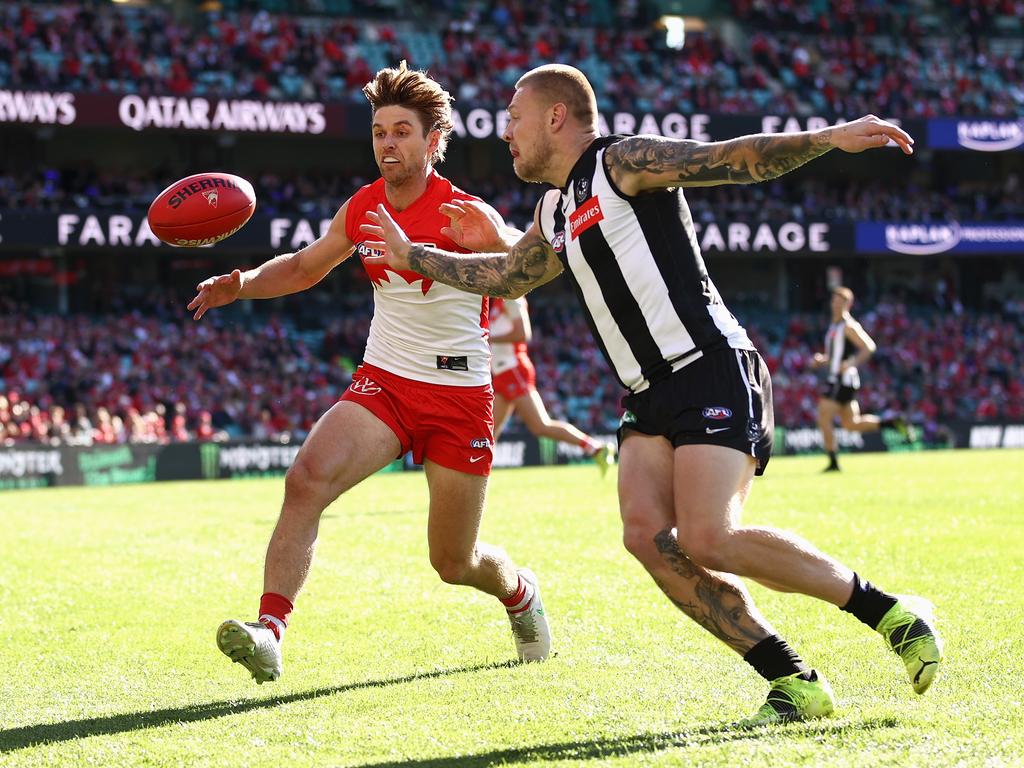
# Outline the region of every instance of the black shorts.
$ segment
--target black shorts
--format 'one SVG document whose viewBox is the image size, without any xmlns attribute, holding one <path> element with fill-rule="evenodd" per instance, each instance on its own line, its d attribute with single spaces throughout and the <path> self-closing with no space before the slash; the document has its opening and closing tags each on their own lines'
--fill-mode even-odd
<svg viewBox="0 0 1024 768">
<path fill-rule="evenodd" d="M 821 398 L 832 400 L 841 405 L 845 405 L 856 399 L 857 388 L 843 385 L 838 382 L 827 382 L 821 393 Z"/>
<path fill-rule="evenodd" d="M 733 448 L 755 458 L 757 475 L 763 474 L 772 453 L 774 422 L 770 374 L 757 351 L 726 349 L 709 353 L 666 378 L 654 383 L 642 392 L 625 396 L 621 404 L 626 410 L 618 431 L 620 445 L 631 429 L 642 434 L 664 436 L 675 447 L 692 444 L 711 444 Z"/>
</svg>

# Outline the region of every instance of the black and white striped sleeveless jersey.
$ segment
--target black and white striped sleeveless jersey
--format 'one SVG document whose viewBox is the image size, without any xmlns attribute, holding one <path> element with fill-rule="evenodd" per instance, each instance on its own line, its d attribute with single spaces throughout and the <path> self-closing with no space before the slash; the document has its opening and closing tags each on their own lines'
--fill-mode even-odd
<svg viewBox="0 0 1024 768">
<path fill-rule="evenodd" d="M 843 362 L 854 357 L 857 350 L 853 345 L 848 344 L 845 333 L 848 321 L 844 318 L 830 325 L 825 335 L 825 353 L 828 363 L 828 373 L 827 380 L 831 383 L 835 383 L 856 389 L 860 387 L 859 373 L 856 367 L 851 366 L 842 371 L 840 369 Z"/>
<path fill-rule="evenodd" d="M 625 137 L 609 136 L 594 140 L 575 165 L 564 189 L 548 190 L 541 202 L 540 223 L 543 236 L 551 244 L 572 281 L 591 330 L 608 363 L 624 387 L 636 393 L 718 348 L 754 349 L 744 329 L 724 305 L 704 266 L 690 212 L 681 190 L 657 190 L 630 197 L 619 191 L 604 168 L 603 155 L 607 147 Z"/>
</svg>

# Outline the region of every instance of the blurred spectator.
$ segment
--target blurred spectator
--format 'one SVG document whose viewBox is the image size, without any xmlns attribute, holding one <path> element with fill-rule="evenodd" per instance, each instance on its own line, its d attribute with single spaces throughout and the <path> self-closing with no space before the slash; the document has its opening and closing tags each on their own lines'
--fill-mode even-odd
<svg viewBox="0 0 1024 768">
<path fill-rule="evenodd" d="M 869 112 L 901 117 L 963 114 L 1016 115 L 1024 102 L 1020 38 L 997 40 L 990 33 L 996 16 L 1021 25 L 1022 3 L 972 0 L 948 4 L 904 0 L 857 2 L 850 0 L 733 0 L 729 25 L 713 16 L 707 31 L 687 33 L 682 51 L 666 47 L 665 32 L 654 25 L 658 3 L 558 2 L 544 0 L 523 5 L 503 2 L 418 2 L 391 6 L 392 20 L 346 19 L 307 16 L 305 2 L 292 2 L 292 13 L 210 12 L 181 22 L 164 7 L 126 7 L 85 3 L 54 5 L 6 4 L 0 8 L 0 88 L 225 96 L 297 100 L 364 101 L 360 90 L 376 68 L 404 60 L 429 71 L 463 103 L 505 107 L 517 77 L 537 64 L 566 60 L 580 66 L 595 83 L 601 109 L 692 112 L 862 115 Z M 355 3 L 354 13 L 379 16 L 384 5 Z M 721 35 L 714 24 L 729 27 Z"/>
<path fill-rule="evenodd" d="M 26 309 L 9 307 L 0 317 L 0 440 L 4 442 L 82 443 L 165 442 L 238 438 L 300 441 L 350 382 L 353 363 L 361 357 L 369 312 L 339 313 L 320 334 L 300 333 L 277 317 L 251 328 L 226 325 L 213 316 L 198 324 L 187 318 L 166 320 L 135 313 L 106 317 L 31 315 Z M 862 323 L 878 344 L 860 398 L 865 410 L 907 412 L 915 422 L 933 430 L 948 420 L 1024 419 L 1024 310 L 1009 301 L 1004 314 L 952 313 L 882 302 L 861 316 Z M 617 427 L 621 390 L 607 369 L 578 310 L 541 294 L 531 304 L 534 334 L 530 352 L 538 369 L 538 386 L 554 417 L 569 419 L 594 432 L 611 432 Z M 773 375 L 777 424 L 793 427 L 814 425 L 820 378 L 809 370 L 809 360 L 820 346 L 828 318 L 798 313 L 787 317 L 762 315 L 748 326 Z"/>
</svg>

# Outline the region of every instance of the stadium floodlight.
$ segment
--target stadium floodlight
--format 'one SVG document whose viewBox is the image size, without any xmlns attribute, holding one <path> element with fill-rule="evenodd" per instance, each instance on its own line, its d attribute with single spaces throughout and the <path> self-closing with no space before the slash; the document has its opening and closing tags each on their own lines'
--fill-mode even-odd
<svg viewBox="0 0 1024 768">
<path fill-rule="evenodd" d="M 659 21 L 659 26 L 663 27 L 666 31 L 666 45 L 670 48 L 680 50 L 684 47 L 685 39 L 685 21 L 684 17 L 675 15 L 664 15 Z"/>
</svg>

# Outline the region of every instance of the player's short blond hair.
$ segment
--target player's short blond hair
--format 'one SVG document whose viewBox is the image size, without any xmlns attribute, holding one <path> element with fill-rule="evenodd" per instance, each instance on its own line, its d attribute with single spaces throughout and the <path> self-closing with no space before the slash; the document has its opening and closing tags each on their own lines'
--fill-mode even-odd
<svg viewBox="0 0 1024 768">
<path fill-rule="evenodd" d="M 852 304 L 854 298 L 854 294 L 851 289 L 845 286 L 837 286 L 832 290 L 832 294 L 841 296 L 848 304 Z"/>
<path fill-rule="evenodd" d="M 548 106 L 557 103 L 564 103 L 572 116 L 582 124 L 596 129 L 598 116 L 596 96 L 592 87 L 583 72 L 572 66 L 561 64 L 548 64 L 536 68 L 528 72 L 519 79 L 516 84 L 517 89 L 528 86 L 541 96 Z"/>
<path fill-rule="evenodd" d="M 362 90 L 369 102 L 373 113 L 384 106 L 399 106 L 418 113 L 424 128 L 424 137 L 432 130 L 440 131 L 440 139 L 437 148 L 431 158 L 431 164 L 435 165 L 443 161 L 448 140 L 454 126 L 451 105 L 454 100 L 450 93 L 423 71 L 409 69 L 404 59 L 398 67 L 381 69 Z"/>
</svg>

